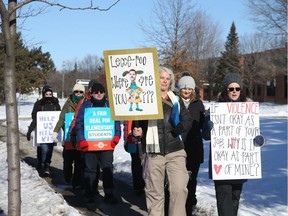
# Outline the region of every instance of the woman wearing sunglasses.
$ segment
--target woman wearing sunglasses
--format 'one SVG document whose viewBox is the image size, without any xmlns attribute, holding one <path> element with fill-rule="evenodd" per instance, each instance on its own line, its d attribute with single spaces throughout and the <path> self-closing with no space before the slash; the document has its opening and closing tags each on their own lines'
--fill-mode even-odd
<svg viewBox="0 0 288 216">
<path fill-rule="evenodd" d="M 232 180 L 214 180 L 214 184 L 215 188 L 217 204 L 218 216 L 237 216 L 240 198 L 242 190 L 243 185 L 248 179 L 234 179 Z M 253 100 L 246 98 L 246 97 L 243 91 L 243 81 L 238 73 L 229 73 L 224 77 L 223 84 L 223 90 L 220 94 L 218 98 L 218 102 L 248 102 Z M 210 140 L 211 136 L 210 132 L 213 127 L 213 123 L 210 119 L 210 112 L 208 109 L 205 119 L 204 123 L 204 127 L 202 131 L 202 135 L 205 140 Z M 254 143 L 260 146 L 264 144 L 264 137 L 261 135 L 259 135 L 254 138 Z M 211 155 L 210 151 L 209 172 L 209 178 L 213 179 L 212 178 Z"/>
<path fill-rule="evenodd" d="M 72 140 L 66 142 L 63 138 L 63 171 L 65 182 L 70 184 L 71 183 L 74 189 L 78 189 L 82 188 L 81 177 L 82 168 L 81 161 L 81 151 L 76 150 L 76 142 L 73 143 Z M 76 109 L 77 104 L 84 98 L 85 88 L 82 84 L 75 84 L 69 97 L 64 104 L 57 123 L 53 131 L 52 139 L 54 143 L 58 143 L 58 134 L 61 128 L 64 128 L 65 122 L 68 121 L 65 117 L 66 113 L 74 113 Z M 74 171 L 73 169 L 74 166 Z"/>
</svg>

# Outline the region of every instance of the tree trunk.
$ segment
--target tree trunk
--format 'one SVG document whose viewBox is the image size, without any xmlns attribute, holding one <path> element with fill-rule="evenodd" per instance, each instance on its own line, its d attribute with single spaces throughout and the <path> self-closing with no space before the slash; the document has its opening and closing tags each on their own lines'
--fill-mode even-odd
<svg viewBox="0 0 288 216">
<path fill-rule="evenodd" d="M 8 169 L 8 216 L 17 216 L 21 215 L 21 195 L 20 172 L 19 147 L 19 130 L 18 121 L 17 104 L 16 97 L 15 64 L 15 49 L 16 27 L 16 11 L 14 11 L 17 1 L 15 0 L 8 0 L 8 10 L 4 11 L 5 7 L 2 0 L 0 7 L 2 19 L 2 30 L 4 37 L 5 42 L 4 63 L 4 79 L 5 83 L 4 87 L 6 98 L 5 97 L 6 109 L 7 133 L 7 147 Z"/>
</svg>

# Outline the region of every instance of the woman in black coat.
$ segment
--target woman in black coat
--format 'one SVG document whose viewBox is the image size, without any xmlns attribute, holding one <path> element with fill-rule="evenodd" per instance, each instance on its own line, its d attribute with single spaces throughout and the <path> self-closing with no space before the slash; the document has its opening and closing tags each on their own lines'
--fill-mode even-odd
<svg viewBox="0 0 288 216">
<path fill-rule="evenodd" d="M 196 98 L 195 87 L 195 82 L 189 73 L 183 72 L 182 76 L 179 80 L 177 84 L 179 90 L 179 94 L 182 100 L 192 119 L 192 126 L 185 136 L 184 139 L 185 150 L 187 155 L 187 162 L 186 166 L 188 171 L 190 171 L 190 176 L 187 187 L 188 189 L 188 195 L 186 203 L 186 212 L 187 216 L 191 216 L 194 209 L 195 209 L 197 202 L 196 193 L 197 179 L 198 173 L 200 166 L 204 161 L 204 153 L 202 137 L 201 131 L 203 126 L 205 115 L 205 108 L 202 101 Z"/>
</svg>

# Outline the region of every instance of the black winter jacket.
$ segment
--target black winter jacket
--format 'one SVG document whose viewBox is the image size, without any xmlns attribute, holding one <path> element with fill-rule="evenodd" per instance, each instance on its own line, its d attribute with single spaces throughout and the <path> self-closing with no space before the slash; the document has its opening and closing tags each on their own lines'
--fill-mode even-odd
<svg viewBox="0 0 288 216">
<path fill-rule="evenodd" d="M 183 141 L 180 140 L 179 136 L 175 135 L 172 133 L 173 127 L 169 120 L 171 114 L 172 108 L 172 103 L 170 99 L 167 99 L 168 103 L 162 102 L 164 115 L 164 119 L 158 119 L 157 122 L 157 126 L 159 139 L 160 151 L 161 152 L 157 154 L 165 155 L 179 150 L 184 149 L 184 145 Z M 183 100 L 179 100 L 180 108 L 180 120 L 183 127 L 183 133 L 191 127 L 191 118 L 182 101 Z M 148 120 L 144 120 L 140 121 L 133 121 L 132 128 L 137 127 L 141 127 L 143 131 L 142 140 L 141 138 L 142 150 L 144 152 L 146 152 L 146 135 L 148 127 Z M 170 103 L 171 103 L 171 105 L 167 105 Z"/>
<path fill-rule="evenodd" d="M 32 131 L 35 129 L 37 122 L 37 112 L 40 111 L 61 111 L 61 107 L 60 106 L 59 101 L 57 98 L 53 97 L 45 97 L 35 102 L 31 115 L 32 115 L 32 121 L 30 125 L 28 130 L 31 132 Z"/>
<path fill-rule="evenodd" d="M 205 108 L 202 101 L 198 99 L 195 100 L 190 102 L 189 107 L 188 105 L 188 110 L 191 117 L 192 125 L 186 136 L 184 140 L 185 150 L 187 154 L 187 167 L 192 167 L 194 163 L 195 164 L 200 164 L 204 162 L 204 152 L 202 136 L 202 130 L 204 122 L 205 114 Z"/>
</svg>

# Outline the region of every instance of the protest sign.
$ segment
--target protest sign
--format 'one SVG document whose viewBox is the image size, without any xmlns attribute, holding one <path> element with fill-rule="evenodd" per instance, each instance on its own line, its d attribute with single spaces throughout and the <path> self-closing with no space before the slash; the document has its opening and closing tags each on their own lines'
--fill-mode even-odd
<svg viewBox="0 0 288 216">
<path fill-rule="evenodd" d="M 112 118 L 115 120 L 133 120 L 162 119 L 163 117 L 162 103 L 160 91 L 160 80 L 157 50 L 154 48 L 140 48 L 138 49 L 116 50 L 104 51 L 104 59 L 108 94 Z"/>
<path fill-rule="evenodd" d="M 86 108 L 84 112 L 84 135 L 85 139 L 88 143 L 88 151 L 110 150 L 114 150 L 111 146 L 111 140 L 113 139 L 115 132 L 115 123 L 111 117 L 111 115 L 110 108 L 103 107 L 99 108 L 100 107 L 96 108 Z"/>
<path fill-rule="evenodd" d="M 234 179 L 257 179 L 262 178 L 261 163 L 261 148 L 253 146 L 253 138 L 260 134 L 259 117 L 259 102 L 245 102 L 233 103 L 229 103 L 212 103 L 210 107 L 210 119 L 214 124 L 213 128 L 211 131 L 211 148 L 212 172 L 213 180 Z"/>
<path fill-rule="evenodd" d="M 34 133 L 35 136 L 33 140 L 33 145 L 35 146 L 42 143 L 53 143 L 52 135 L 55 127 L 59 118 L 60 112 L 61 111 L 38 111 L 37 114 L 37 122 L 36 129 Z M 62 134 L 60 131 L 58 135 L 58 140 L 62 140 Z"/>
<path fill-rule="evenodd" d="M 69 112 L 71 113 L 65 113 L 65 117 L 64 132 L 64 136 L 65 150 L 71 150 L 75 149 L 75 148 L 70 141 L 71 129 L 72 131 L 71 127 L 71 124 L 74 118 L 74 114 L 76 113 L 73 112 Z"/>
</svg>

